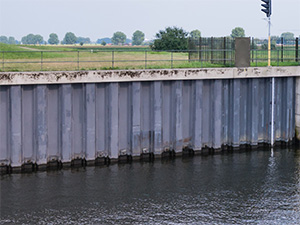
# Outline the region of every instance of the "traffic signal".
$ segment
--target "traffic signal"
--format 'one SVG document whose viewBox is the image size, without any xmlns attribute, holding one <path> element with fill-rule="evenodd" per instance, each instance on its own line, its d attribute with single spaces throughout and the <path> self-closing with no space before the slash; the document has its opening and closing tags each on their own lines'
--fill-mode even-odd
<svg viewBox="0 0 300 225">
<path fill-rule="evenodd" d="M 270 17 L 271 13 L 271 0 L 260 0 L 265 3 L 260 5 L 264 8 L 262 9 L 260 10 L 262 11 L 267 14 L 265 15 L 268 17 Z"/>
</svg>

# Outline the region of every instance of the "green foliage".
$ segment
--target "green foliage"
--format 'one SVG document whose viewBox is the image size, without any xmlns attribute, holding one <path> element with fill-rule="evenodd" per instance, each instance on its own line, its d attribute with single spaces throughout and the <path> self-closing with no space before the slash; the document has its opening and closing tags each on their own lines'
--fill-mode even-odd
<svg viewBox="0 0 300 225">
<path fill-rule="evenodd" d="M 125 43 L 126 39 L 126 35 L 122 32 L 119 31 L 114 33 L 112 38 L 111 40 L 114 45 L 119 45 L 119 44 L 123 45 Z"/>
<path fill-rule="evenodd" d="M 294 34 L 290 32 L 285 32 L 281 34 L 281 37 L 287 40 L 295 39 L 294 38 Z"/>
<path fill-rule="evenodd" d="M 143 42 L 145 38 L 145 34 L 141 31 L 138 30 L 133 33 L 132 42 L 133 45 L 141 45 Z"/>
<path fill-rule="evenodd" d="M 186 50 L 188 49 L 188 45 L 187 40 L 188 32 L 184 31 L 182 28 L 174 27 L 168 27 L 164 30 L 160 30 L 156 35 L 157 40 L 156 38 L 153 43 L 154 44 L 150 45 L 151 49 L 156 50 Z"/>
<path fill-rule="evenodd" d="M 74 33 L 70 32 L 67 32 L 65 35 L 65 36 L 63 40 L 63 44 L 75 44 L 77 40 L 77 38 Z"/>
<path fill-rule="evenodd" d="M 8 44 L 16 44 L 16 41 L 14 37 L 9 37 L 8 40 Z"/>
<path fill-rule="evenodd" d="M 26 36 L 22 37 L 21 42 L 24 44 L 43 44 L 44 42 L 43 37 L 40 35 L 29 34 Z"/>
<path fill-rule="evenodd" d="M 279 62 L 271 61 L 271 66 L 298 66 L 300 65 L 299 62 L 288 62 L 290 61 L 284 62 Z M 251 67 L 264 67 L 268 66 L 268 64 L 267 60 L 264 62 L 251 62 Z"/>
<path fill-rule="evenodd" d="M 233 38 L 240 37 L 245 37 L 245 33 L 244 29 L 240 27 L 237 27 L 233 29 L 231 33 L 231 37 Z"/>
<path fill-rule="evenodd" d="M 97 44 L 101 44 L 103 41 L 107 44 L 110 44 L 111 42 L 111 38 L 105 37 L 107 38 L 102 38 L 97 40 L 96 42 Z"/>
<path fill-rule="evenodd" d="M 10 37 L 8 38 L 5 36 L 0 36 L 0 43 L 11 44 L 16 44 L 16 41 L 14 37 Z"/>
<path fill-rule="evenodd" d="M 201 36 L 201 32 L 198 30 L 194 30 L 190 32 L 190 38 L 193 39 L 199 39 Z"/>
<path fill-rule="evenodd" d="M 76 43 L 79 43 L 82 44 L 80 43 L 87 44 L 91 43 L 90 38 L 86 37 L 88 38 L 81 37 L 77 37 L 77 39 Z"/>
<path fill-rule="evenodd" d="M 51 33 L 49 36 L 48 43 L 51 44 L 58 44 L 59 42 L 58 35 L 54 33 Z"/>
<path fill-rule="evenodd" d="M 35 40 L 36 44 L 44 44 L 44 41 L 42 36 L 40 35 L 35 35 Z"/>
<path fill-rule="evenodd" d="M 23 45 L 24 44 L 33 44 L 34 36 L 34 34 L 29 34 L 26 36 L 22 37 L 21 41 Z"/>
<path fill-rule="evenodd" d="M 0 36 L 0 43 L 3 43 L 8 44 L 8 38 L 5 36 Z"/>
<path fill-rule="evenodd" d="M 276 44 L 280 44 L 281 42 L 281 38 L 278 36 L 271 36 L 271 42 L 275 44 L 276 46 Z"/>
<path fill-rule="evenodd" d="M 103 40 L 101 43 L 101 45 L 105 46 L 106 44 L 107 43 Z"/>
<path fill-rule="evenodd" d="M 268 50 L 268 43 L 264 43 L 261 47 L 262 50 Z M 276 50 L 276 46 L 275 43 L 271 43 L 271 50 Z"/>
<path fill-rule="evenodd" d="M 0 43 L 0 51 L 19 51 L 24 50 L 18 46 L 14 45 L 9 45 L 4 43 Z"/>
<path fill-rule="evenodd" d="M 22 37 L 21 42 L 23 44 L 33 44 L 34 42 L 34 34 L 29 34 L 26 36 Z"/>
</svg>

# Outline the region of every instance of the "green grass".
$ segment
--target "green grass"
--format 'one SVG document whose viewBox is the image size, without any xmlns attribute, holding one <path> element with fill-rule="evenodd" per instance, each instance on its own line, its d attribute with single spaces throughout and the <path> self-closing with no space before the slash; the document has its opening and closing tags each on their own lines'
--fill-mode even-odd
<svg viewBox="0 0 300 225">
<path fill-rule="evenodd" d="M 77 53 L 66 48 L 61 48 L 57 49 L 53 47 L 49 46 L 50 47 L 46 46 L 20 45 L 11 45 L 0 43 L 0 51 L 4 51 L 1 54 L 2 61 L 4 57 L 4 61 L 9 60 L 31 60 L 35 59 L 37 60 L 41 60 L 41 58 L 46 59 L 52 59 L 67 58 L 72 57 L 70 58 L 75 58 L 77 57 Z M 48 51 L 63 51 L 61 52 L 46 52 Z M 42 52 L 40 51 L 46 51 L 44 52 L 40 53 Z M 69 51 L 64 51 L 67 50 Z"/>
<path fill-rule="evenodd" d="M 271 61 L 271 66 L 300 66 L 300 61 L 298 62 L 277 62 Z M 266 61 L 264 62 L 251 62 L 251 67 L 264 67 L 268 66 L 268 62 Z"/>
<path fill-rule="evenodd" d="M 2 43 L 0 43 L 0 51 L 21 51 L 25 50 L 23 49 L 18 45 L 10 45 Z"/>
<path fill-rule="evenodd" d="M 189 52 L 172 52 L 162 51 L 158 52 L 152 51 L 147 46 L 137 47 L 123 46 L 114 46 L 86 45 L 82 46 L 76 45 L 69 46 L 61 45 L 9 45 L 0 43 L 0 71 L 46 71 L 69 70 L 98 70 L 121 69 L 159 69 L 182 68 L 197 68 L 220 67 L 227 67 L 234 66 L 233 62 L 227 61 L 227 65 L 223 65 L 223 60 L 215 61 L 224 57 L 224 52 L 213 52 L 215 63 L 211 63 L 211 51 L 201 53 L 203 62 L 198 62 L 199 53 L 190 55 L 194 61 L 189 61 Z M 277 62 L 278 58 L 278 52 L 272 50 L 272 66 L 299 66 L 300 62 L 295 62 L 295 51 L 284 51 L 284 62 Z M 267 51 L 260 51 L 252 55 L 255 58 L 250 66 L 267 66 Z M 235 56 L 228 51 L 225 56 L 229 59 Z"/>
<path fill-rule="evenodd" d="M 165 63 L 154 65 L 147 65 L 147 67 L 146 69 L 169 69 L 173 68 L 174 69 L 193 68 L 220 68 L 229 67 L 231 66 L 220 64 L 214 64 L 203 62 L 204 63 L 198 62 L 174 62 L 173 65 L 170 63 Z M 146 65 L 139 65 L 135 66 L 118 66 L 110 67 L 112 66 L 104 67 L 99 67 L 101 68 L 93 67 L 82 67 L 81 70 L 98 70 L 96 69 L 105 70 L 128 70 L 141 69 L 145 69 L 145 66 Z"/>
</svg>

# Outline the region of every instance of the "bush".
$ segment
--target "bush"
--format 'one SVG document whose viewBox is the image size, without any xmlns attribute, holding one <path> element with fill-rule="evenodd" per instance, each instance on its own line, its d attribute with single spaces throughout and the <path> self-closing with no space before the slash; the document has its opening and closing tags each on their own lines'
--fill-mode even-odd
<svg viewBox="0 0 300 225">
<path fill-rule="evenodd" d="M 168 27 L 164 30 L 160 30 L 156 35 L 156 39 L 155 39 L 153 44 L 150 45 L 151 49 L 154 50 L 187 50 L 188 48 L 188 44 L 187 40 L 188 32 L 184 31 L 182 28 L 172 27 Z"/>
</svg>

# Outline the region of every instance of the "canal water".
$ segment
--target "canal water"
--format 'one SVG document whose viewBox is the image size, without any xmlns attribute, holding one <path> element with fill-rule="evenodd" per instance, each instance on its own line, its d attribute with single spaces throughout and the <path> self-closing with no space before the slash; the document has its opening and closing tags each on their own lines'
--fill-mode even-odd
<svg viewBox="0 0 300 225">
<path fill-rule="evenodd" d="M 183 158 L 178 158 L 171 160 L 157 160 L 151 163 L 114 164 L 107 167 L 90 167 L 38 173 L 1 175 L 1 215 L 0 224 L 165 224 L 300 224 L 300 149 L 277 149 L 272 153 L 270 149 L 260 150 Z"/>
</svg>

